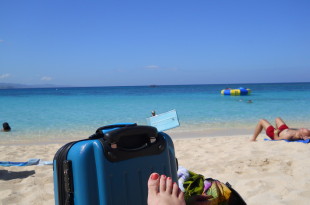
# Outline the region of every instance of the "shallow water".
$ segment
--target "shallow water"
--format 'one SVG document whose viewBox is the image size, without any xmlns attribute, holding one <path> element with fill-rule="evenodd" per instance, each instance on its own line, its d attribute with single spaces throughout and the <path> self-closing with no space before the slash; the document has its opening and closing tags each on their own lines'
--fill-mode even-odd
<svg viewBox="0 0 310 205">
<path fill-rule="evenodd" d="M 258 84 L 218 85 L 195 85 L 161 86 L 152 87 L 148 86 L 114 87 L 61 88 L 29 89 L 16 89 L 0 90 L 0 120 L 9 122 L 13 132 L 7 133 L 0 132 L 0 141 L 22 141 L 26 140 L 47 141 L 68 140 L 86 137 L 92 134 L 98 127 L 109 124 L 124 122 L 136 122 L 140 124 L 146 124 L 146 118 L 150 116 L 152 110 L 161 113 L 176 108 L 181 126 L 172 131 L 177 133 L 188 132 L 216 130 L 213 135 L 217 132 L 232 130 L 252 129 L 260 118 L 265 118 L 271 121 L 277 116 L 281 116 L 289 125 L 309 127 L 310 105 L 310 83 L 284 83 L 282 84 Z M 240 86 L 250 88 L 253 94 L 247 96 L 224 96 L 220 94 L 221 90 L 227 87 L 234 88 L 239 88 Z M 251 99 L 254 103 L 246 103 Z"/>
</svg>

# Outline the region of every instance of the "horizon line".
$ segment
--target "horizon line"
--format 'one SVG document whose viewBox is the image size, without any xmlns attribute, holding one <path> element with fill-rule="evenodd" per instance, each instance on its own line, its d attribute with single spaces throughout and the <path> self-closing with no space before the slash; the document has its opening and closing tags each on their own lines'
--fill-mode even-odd
<svg viewBox="0 0 310 205">
<path fill-rule="evenodd" d="M 209 83 L 203 84 L 158 84 L 138 85 L 108 85 L 96 86 L 92 85 L 88 86 L 66 85 L 43 84 L 28 84 L 8 83 L 1 83 L 0 81 L 0 89 L 21 89 L 50 88 L 83 88 L 102 87 L 150 87 L 169 86 L 185 86 L 204 85 L 236 85 L 241 84 L 239 85 L 250 84 L 295 84 L 310 83 L 310 82 L 268 82 L 242 83 L 213 83 L 207 84 Z M 11 85 L 12 87 L 5 87 L 1 88 L 1 84 L 9 86 Z M 19 86 L 26 86 L 24 87 L 18 87 Z M 17 87 L 13 87 L 14 85 Z"/>
</svg>

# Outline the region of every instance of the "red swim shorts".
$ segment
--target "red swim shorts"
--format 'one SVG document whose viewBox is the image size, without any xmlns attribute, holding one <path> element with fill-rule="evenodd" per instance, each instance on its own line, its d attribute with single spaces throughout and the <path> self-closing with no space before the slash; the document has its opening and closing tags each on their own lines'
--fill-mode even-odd
<svg viewBox="0 0 310 205">
<path fill-rule="evenodd" d="M 266 130 L 266 135 L 269 136 L 273 141 L 274 139 L 274 132 L 275 128 L 274 127 L 270 125 Z M 278 134 L 280 134 L 283 130 L 288 129 L 288 126 L 285 124 L 282 125 L 278 128 L 279 132 Z"/>
</svg>

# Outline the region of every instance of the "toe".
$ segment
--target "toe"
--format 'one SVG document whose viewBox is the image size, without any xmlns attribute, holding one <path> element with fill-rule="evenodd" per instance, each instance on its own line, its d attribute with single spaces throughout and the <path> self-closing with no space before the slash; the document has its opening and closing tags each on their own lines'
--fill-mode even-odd
<svg viewBox="0 0 310 205">
<path fill-rule="evenodd" d="M 167 177 L 166 184 L 166 190 L 170 195 L 172 193 L 173 185 L 173 183 L 171 177 Z"/>
<path fill-rule="evenodd" d="M 161 175 L 160 180 L 160 185 L 159 186 L 160 192 L 165 192 L 166 190 L 166 183 L 167 177 L 165 175 Z"/>
<path fill-rule="evenodd" d="M 157 194 L 159 191 L 159 183 L 160 179 L 159 178 L 159 174 L 155 173 L 152 173 L 149 178 L 148 182 L 148 186 L 149 194 Z"/>
<path fill-rule="evenodd" d="M 179 193 L 178 198 L 180 199 L 184 199 L 184 194 L 179 188 L 178 190 L 178 195 Z"/>
<path fill-rule="evenodd" d="M 177 184 L 175 183 L 177 182 L 174 182 L 172 188 L 172 195 L 176 196 L 177 198 L 179 193 L 179 188 Z"/>
</svg>

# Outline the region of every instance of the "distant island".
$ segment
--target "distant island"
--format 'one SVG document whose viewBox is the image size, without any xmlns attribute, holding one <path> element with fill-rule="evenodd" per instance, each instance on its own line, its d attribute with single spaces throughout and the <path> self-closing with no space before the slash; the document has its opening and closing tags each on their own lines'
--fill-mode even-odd
<svg viewBox="0 0 310 205">
<path fill-rule="evenodd" d="M 58 87 L 62 87 L 64 86 L 59 86 L 51 84 L 47 84 L 31 85 L 20 84 L 12 83 L 0 83 L 0 89 L 14 89 L 31 88 L 49 88 Z"/>
</svg>

